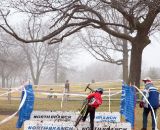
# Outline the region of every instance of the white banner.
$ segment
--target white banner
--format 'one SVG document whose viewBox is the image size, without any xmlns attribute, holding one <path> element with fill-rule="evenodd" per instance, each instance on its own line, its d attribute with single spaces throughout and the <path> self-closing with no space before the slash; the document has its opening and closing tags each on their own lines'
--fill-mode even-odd
<svg viewBox="0 0 160 130">
<path fill-rule="evenodd" d="M 65 112 L 59 111 L 33 111 L 31 114 L 30 120 L 45 121 L 43 120 L 48 121 L 75 121 L 78 115 L 78 113 L 74 112 L 70 112 L 72 111 L 68 112 L 64 111 Z"/>
<path fill-rule="evenodd" d="M 33 111 L 31 115 L 31 116 L 30 120 L 45 121 L 43 120 L 48 121 L 75 121 L 77 118 L 79 113 L 78 112 L 68 111 Z M 96 112 L 95 115 L 95 122 L 120 122 L 120 113 L 118 112 Z M 89 119 L 88 117 L 86 121 L 89 121 Z"/>
<path fill-rule="evenodd" d="M 24 126 L 24 130 L 87 130 L 91 129 L 88 127 L 90 126 L 89 123 L 85 122 L 80 122 L 80 124 L 76 127 L 74 127 L 74 123 L 76 122 L 60 122 L 44 121 L 25 121 Z M 94 130 L 131 130 L 131 124 L 129 123 L 108 123 L 102 122 L 104 123 L 100 122 L 102 123 L 98 122 L 100 123 L 95 123 L 95 127 Z"/>
<path fill-rule="evenodd" d="M 98 122 L 120 122 L 120 113 L 118 112 L 96 112 L 95 117 L 95 121 Z"/>
</svg>

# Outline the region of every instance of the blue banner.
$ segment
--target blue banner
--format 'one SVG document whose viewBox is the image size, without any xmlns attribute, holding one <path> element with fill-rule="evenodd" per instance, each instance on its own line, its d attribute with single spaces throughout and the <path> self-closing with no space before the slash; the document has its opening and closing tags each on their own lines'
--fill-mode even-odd
<svg viewBox="0 0 160 130">
<path fill-rule="evenodd" d="M 30 118 L 31 112 L 33 111 L 34 101 L 34 93 L 32 87 L 32 86 L 30 83 L 29 85 L 25 85 L 24 89 L 26 90 L 24 91 L 22 91 L 21 102 L 24 97 L 25 94 L 26 98 L 26 101 L 25 99 L 24 103 L 21 108 L 19 112 L 19 116 L 17 121 L 16 128 L 21 128 L 23 124 L 23 123 L 25 120 L 29 120 Z"/>
<path fill-rule="evenodd" d="M 125 101 L 126 103 L 125 99 L 126 101 L 125 96 L 125 86 L 123 84 L 122 89 L 122 91 L 120 105 L 120 111 L 121 115 L 123 115 L 124 117 L 125 113 L 124 115 L 125 111 Z"/>
<path fill-rule="evenodd" d="M 120 113 L 124 116 L 126 121 L 131 123 L 132 128 L 134 128 L 134 123 L 135 119 L 134 115 L 135 117 L 134 113 L 135 115 L 136 98 L 136 91 L 134 87 L 126 85 L 123 85 L 122 88 L 122 92 L 120 106 Z"/>
</svg>

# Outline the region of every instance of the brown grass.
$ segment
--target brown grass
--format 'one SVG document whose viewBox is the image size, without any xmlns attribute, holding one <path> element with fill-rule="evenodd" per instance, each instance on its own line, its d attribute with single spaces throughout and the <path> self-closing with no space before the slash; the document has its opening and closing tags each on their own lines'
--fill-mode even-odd
<svg viewBox="0 0 160 130">
<path fill-rule="evenodd" d="M 63 107 L 63 109 L 60 108 L 60 103 L 59 101 L 49 100 L 44 101 L 36 100 L 34 110 L 56 110 L 69 111 L 74 110 L 72 111 L 77 111 L 80 107 L 82 103 L 81 101 L 70 101 L 64 102 Z M 13 101 L 10 105 L 9 103 L 5 103 L 5 105 L 4 105 L 4 101 L 0 101 L 1 102 L 2 102 L 0 106 L 1 115 L 0 116 L 0 120 L 4 119 L 5 118 L 9 115 L 13 113 L 17 110 L 18 102 L 19 101 Z M 135 130 L 140 130 L 140 129 L 142 125 L 142 110 L 144 109 L 140 109 L 137 104 L 137 106 L 135 112 Z M 16 126 L 17 117 L 15 117 L 6 123 L 0 126 L 0 130 L 18 130 L 15 128 Z M 114 102 L 116 101 L 112 102 L 111 103 L 111 110 L 112 112 L 117 111 L 119 111 L 119 103 L 118 101 Z M 108 111 L 108 102 L 106 101 L 104 101 L 102 106 L 97 109 L 97 111 Z M 149 114 L 148 126 L 148 130 L 151 130 L 151 118 Z M 3 107 L 1 106 L 8 106 L 6 108 L 6 109 Z M 124 120 L 123 116 L 121 120 L 124 121 Z M 160 117 L 160 115 L 158 112 L 158 117 Z M 160 128 L 160 124 L 158 124 L 159 129 Z M 22 129 L 19 130 L 23 130 L 23 127 Z M 3 105 L 2 104 L 3 102 Z"/>
<path fill-rule="evenodd" d="M 57 100 L 53 98 L 51 99 L 47 99 L 47 96 L 36 94 L 36 97 L 39 97 L 44 98 L 40 100 L 36 98 L 35 103 L 34 110 L 54 110 L 71 111 L 76 111 L 81 107 L 82 101 L 64 101 L 62 110 L 61 107 L 61 101 Z M 17 111 L 19 104 L 20 101 L 18 100 L 11 100 L 11 102 L 6 100 L 8 98 L 1 98 L 0 101 L 0 121 L 10 115 Z M 142 126 L 142 113 L 143 109 L 140 109 L 138 105 L 138 103 L 135 112 L 135 129 L 133 130 L 140 130 Z M 0 126 L 0 130 L 18 130 L 14 127 L 16 127 L 17 116 L 15 117 L 6 123 L 1 125 Z M 111 111 L 113 112 L 115 111 L 119 111 L 119 101 L 111 101 Z M 71 86 L 71 92 L 84 92 L 84 86 L 76 85 L 77 86 Z M 96 110 L 99 111 L 105 111 L 107 112 L 109 110 L 108 105 L 108 101 L 104 101 L 102 105 Z M 120 88 L 121 84 L 119 83 L 113 83 L 111 82 L 104 85 L 106 90 L 109 88 L 114 88 L 112 87 Z M 149 114 L 148 121 L 148 130 L 151 130 L 151 117 Z M 63 91 L 63 87 L 61 87 L 57 89 L 57 92 L 61 92 Z M 48 90 L 52 87 L 46 87 L 42 89 L 45 91 L 50 91 Z M 98 84 L 94 86 L 91 87 L 95 88 L 102 85 L 103 84 Z M 11 94 L 14 96 L 19 96 L 21 95 L 17 93 L 15 94 Z M 160 113 L 158 113 L 157 116 L 159 117 L 158 122 L 159 122 L 160 117 Z M 119 95 L 111 98 L 118 98 L 121 96 Z M 39 90 L 41 88 L 36 87 L 35 90 Z M 158 128 L 160 128 L 160 122 L 158 125 Z M 123 116 L 121 120 L 124 121 L 124 120 Z M 155 84 L 158 86 L 160 86 L 159 84 Z M 22 130 L 23 130 L 23 128 L 19 129 Z M 56 88 L 53 89 L 56 90 Z M 61 99 L 60 96 L 59 99 Z M 1 93 L 3 93 L 2 91 Z"/>
</svg>

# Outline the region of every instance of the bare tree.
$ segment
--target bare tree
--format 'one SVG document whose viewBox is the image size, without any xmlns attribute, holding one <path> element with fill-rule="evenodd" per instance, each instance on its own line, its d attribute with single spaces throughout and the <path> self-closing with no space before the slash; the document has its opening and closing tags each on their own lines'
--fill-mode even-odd
<svg viewBox="0 0 160 130">
<path fill-rule="evenodd" d="M 87 1 L 80 0 L 52 1 L 45 0 L 41 1 L 37 0 L 33 1 L 28 0 L 27 2 L 19 0 L 21 1 L 12 3 L 17 5 L 15 7 L 22 11 L 34 14 L 44 16 L 42 15 L 47 15 L 50 19 L 52 23 L 50 27 L 50 32 L 42 37 L 37 39 L 27 39 L 23 38 L 16 33 L 7 21 L 8 12 L 1 11 L 1 15 L 3 19 L 3 24 L 0 24 L 1 28 L 14 37 L 19 40 L 27 43 L 32 42 L 42 42 L 49 39 L 52 41 L 51 43 L 62 41 L 66 37 L 76 32 L 85 27 L 90 26 L 94 28 L 102 29 L 104 32 L 108 33 L 113 36 L 118 38 L 123 39 L 130 41 L 132 47 L 131 52 L 131 57 L 129 78 L 128 83 L 131 83 L 140 86 L 141 67 L 142 55 L 143 49 L 151 42 L 149 38 L 150 34 L 154 32 L 154 31 L 159 25 L 159 21 L 158 17 L 160 10 L 160 0 L 142 0 L 138 1 L 130 0 L 109 0 L 111 1 L 103 0 L 96 0 L 98 1 L 90 0 L 85 0 Z M 127 34 L 122 31 L 124 28 L 131 32 Z M 127 25 L 122 23 L 123 19 L 127 20 Z M 113 14 L 117 18 L 113 20 Z"/>
<path fill-rule="evenodd" d="M 84 32 L 79 35 L 78 33 L 78 35 L 80 38 L 80 42 L 92 55 L 94 57 L 98 60 L 105 62 L 107 62 L 118 65 L 122 65 L 123 71 L 123 79 L 126 83 L 128 80 L 128 52 L 130 51 L 129 46 L 126 40 L 122 39 L 115 38 L 110 35 L 106 35 L 100 30 L 93 31 L 96 29 L 88 29 L 86 30 L 87 34 L 85 36 Z"/>
<path fill-rule="evenodd" d="M 51 50 L 49 49 L 49 45 L 51 41 L 49 40 L 48 40 L 43 43 L 35 44 L 37 43 L 33 42 L 30 44 L 24 44 L 22 41 L 19 45 L 23 48 L 23 50 L 26 56 L 27 61 L 30 71 L 32 79 L 35 85 L 38 85 L 39 83 L 40 77 L 43 70 L 46 65 L 48 64 L 49 60 L 49 55 L 51 54 Z M 23 23 L 22 25 L 26 26 L 26 30 L 21 31 L 22 34 L 27 37 L 34 40 L 35 39 L 36 39 L 40 36 L 44 34 L 46 30 L 45 31 L 46 27 L 44 25 L 42 28 L 42 19 L 38 18 L 37 20 L 35 16 L 36 15 L 31 15 L 28 21 L 24 22 Z M 27 32 L 29 33 L 26 33 Z"/>
<path fill-rule="evenodd" d="M 1 34 L 0 41 L 0 72 L 1 72 L 0 74 L 2 81 L 2 87 L 7 87 L 12 86 L 12 83 L 15 82 L 16 78 L 21 76 L 20 75 L 24 72 L 22 71 L 26 68 L 25 64 L 24 55 L 22 54 L 22 50 L 13 43 L 12 39 L 8 37 L 9 36 L 5 34 Z"/>
<path fill-rule="evenodd" d="M 73 54 L 78 52 L 77 44 L 73 43 L 76 41 L 71 38 L 67 40 L 64 40 L 64 42 L 60 44 L 55 44 L 51 46 L 50 47 L 49 49 L 51 53 L 50 54 L 49 59 L 50 61 L 48 65 L 48 68 L 51 68 L 51 71 L 54 72 L 54 81 L 55 83 L 60 82 L 64 82 L 66 80 L 67 72 L 67 71 L 71 69 L 70 68 L 72 65 L 72 60 L 74 56 L 75 55 Z"/>
<path fill-rule="evenodd" d="M 39 82 L 40 76 L 43 69 L 47 62 L 47 58 L 49 54 L 48 49 L 48 45 L 46 44 L 39 44 L 31 43 L 33 44 L 21 45 L 23 49 L 26 56 L 27 61 L 31 74 L 31 76 L 35 85 L 37 85 Z"/>
</svg>

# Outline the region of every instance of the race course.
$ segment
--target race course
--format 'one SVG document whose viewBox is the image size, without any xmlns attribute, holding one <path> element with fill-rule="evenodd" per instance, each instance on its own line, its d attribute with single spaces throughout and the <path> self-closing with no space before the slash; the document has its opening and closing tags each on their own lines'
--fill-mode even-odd
<svg viewBox="0 0 160 130">
<path fill-rule="evenodd" d="M 85 97 L 77 98 L 79 97 L 74 97 L 70 96 L 68 100 L 63 102 L 63 106 L 62 108 L 61 96 L 53 96 L 50 98 L 49 99 L 46 95 L 35 93 L 36 97 L 35 101 L 34 110 L 40 110 L 51 111 L 49 110 L 56 111 L 78 111 L 81 106 L 82 102 Z M 0 121 L 10 115 L 17 111 L 20 101 L 20 97 L 19 99 L 21 93 L 13 93 L 11 97 L 11 100 L 8 100 L 8 97 L 4 97 L 0 99 Z M 109 104 L 108 97 L 104 97 L 103 105 L 98 108 L 97 111 L 103 111 L 108 112 L 110 108 L 111 113 L 112 112 L 119 112 L 120 110 L 120 99 L 120 94 L 119 94 L 112 97 L 111 98 L 110 103 L 110 107 Z M 139 104 L 137 102 L 135 113 L 135 129 L 133 130 L 140 130 L 142 125 L 142 113 L 143 109 L 139 108 Z M 0 126 L 0 130 L 18 130 L 14 127 L 16 127 L 17 116 L 14 117 L 14 118 L 8 121 L 8 122 L 1 125 Z M 106 85 L 104 85 L 104 89 L 107 90 L 110 88 L 113 88 L 114 85 L 116 89 L 117 87 L 116 91 L 120 91 L 121 87 L 121 83 L 106 83 Z M 84 88 L 86 87 L 72 86 L 71 89 L 72 91 L 70 92 L 75 93 L 82 93 L 86 94 L 89 92 L 84 92 Z M 148 125 L 148 129 L 151 130 L 151 116 L 149 115 Z M 42 90 L 38 87 L 34 87 L 34 90 L 36 91 L 40 91 Z M 46 87 L 45 90 L 43 87 L 43 91 L 48 92 L 50 87 Z M 61 87 L 57 89 L 59 93 L 62 92 L 63 87 L 62 89 Z M 158 109 L 158 113 L 157 117 L 160 117 L 160 113 Z M 121 120 L 124 121 L 124 119 L 125 118 L 121 117 Z M 158 129 L 159 127 L 160 129 L 160 123 L 158 123 Z M 92 87 L 95 88 L 98 86 L 96 85 Z M 156 83 L 157 86 L 159 86 L 159 83 Z M 115 90 L 113 89 L 109 90 L 111 91 Z M 56 90 L 56 88 L 52 88 L 55 90 Z M 158 119 L 158 122 L 159 122 L 160 119 Z M 19 129 L 22 130 L 23 130 L 23 128 Z M 17 98 L 14 97 L 16 96 Z"/>
</svg>

